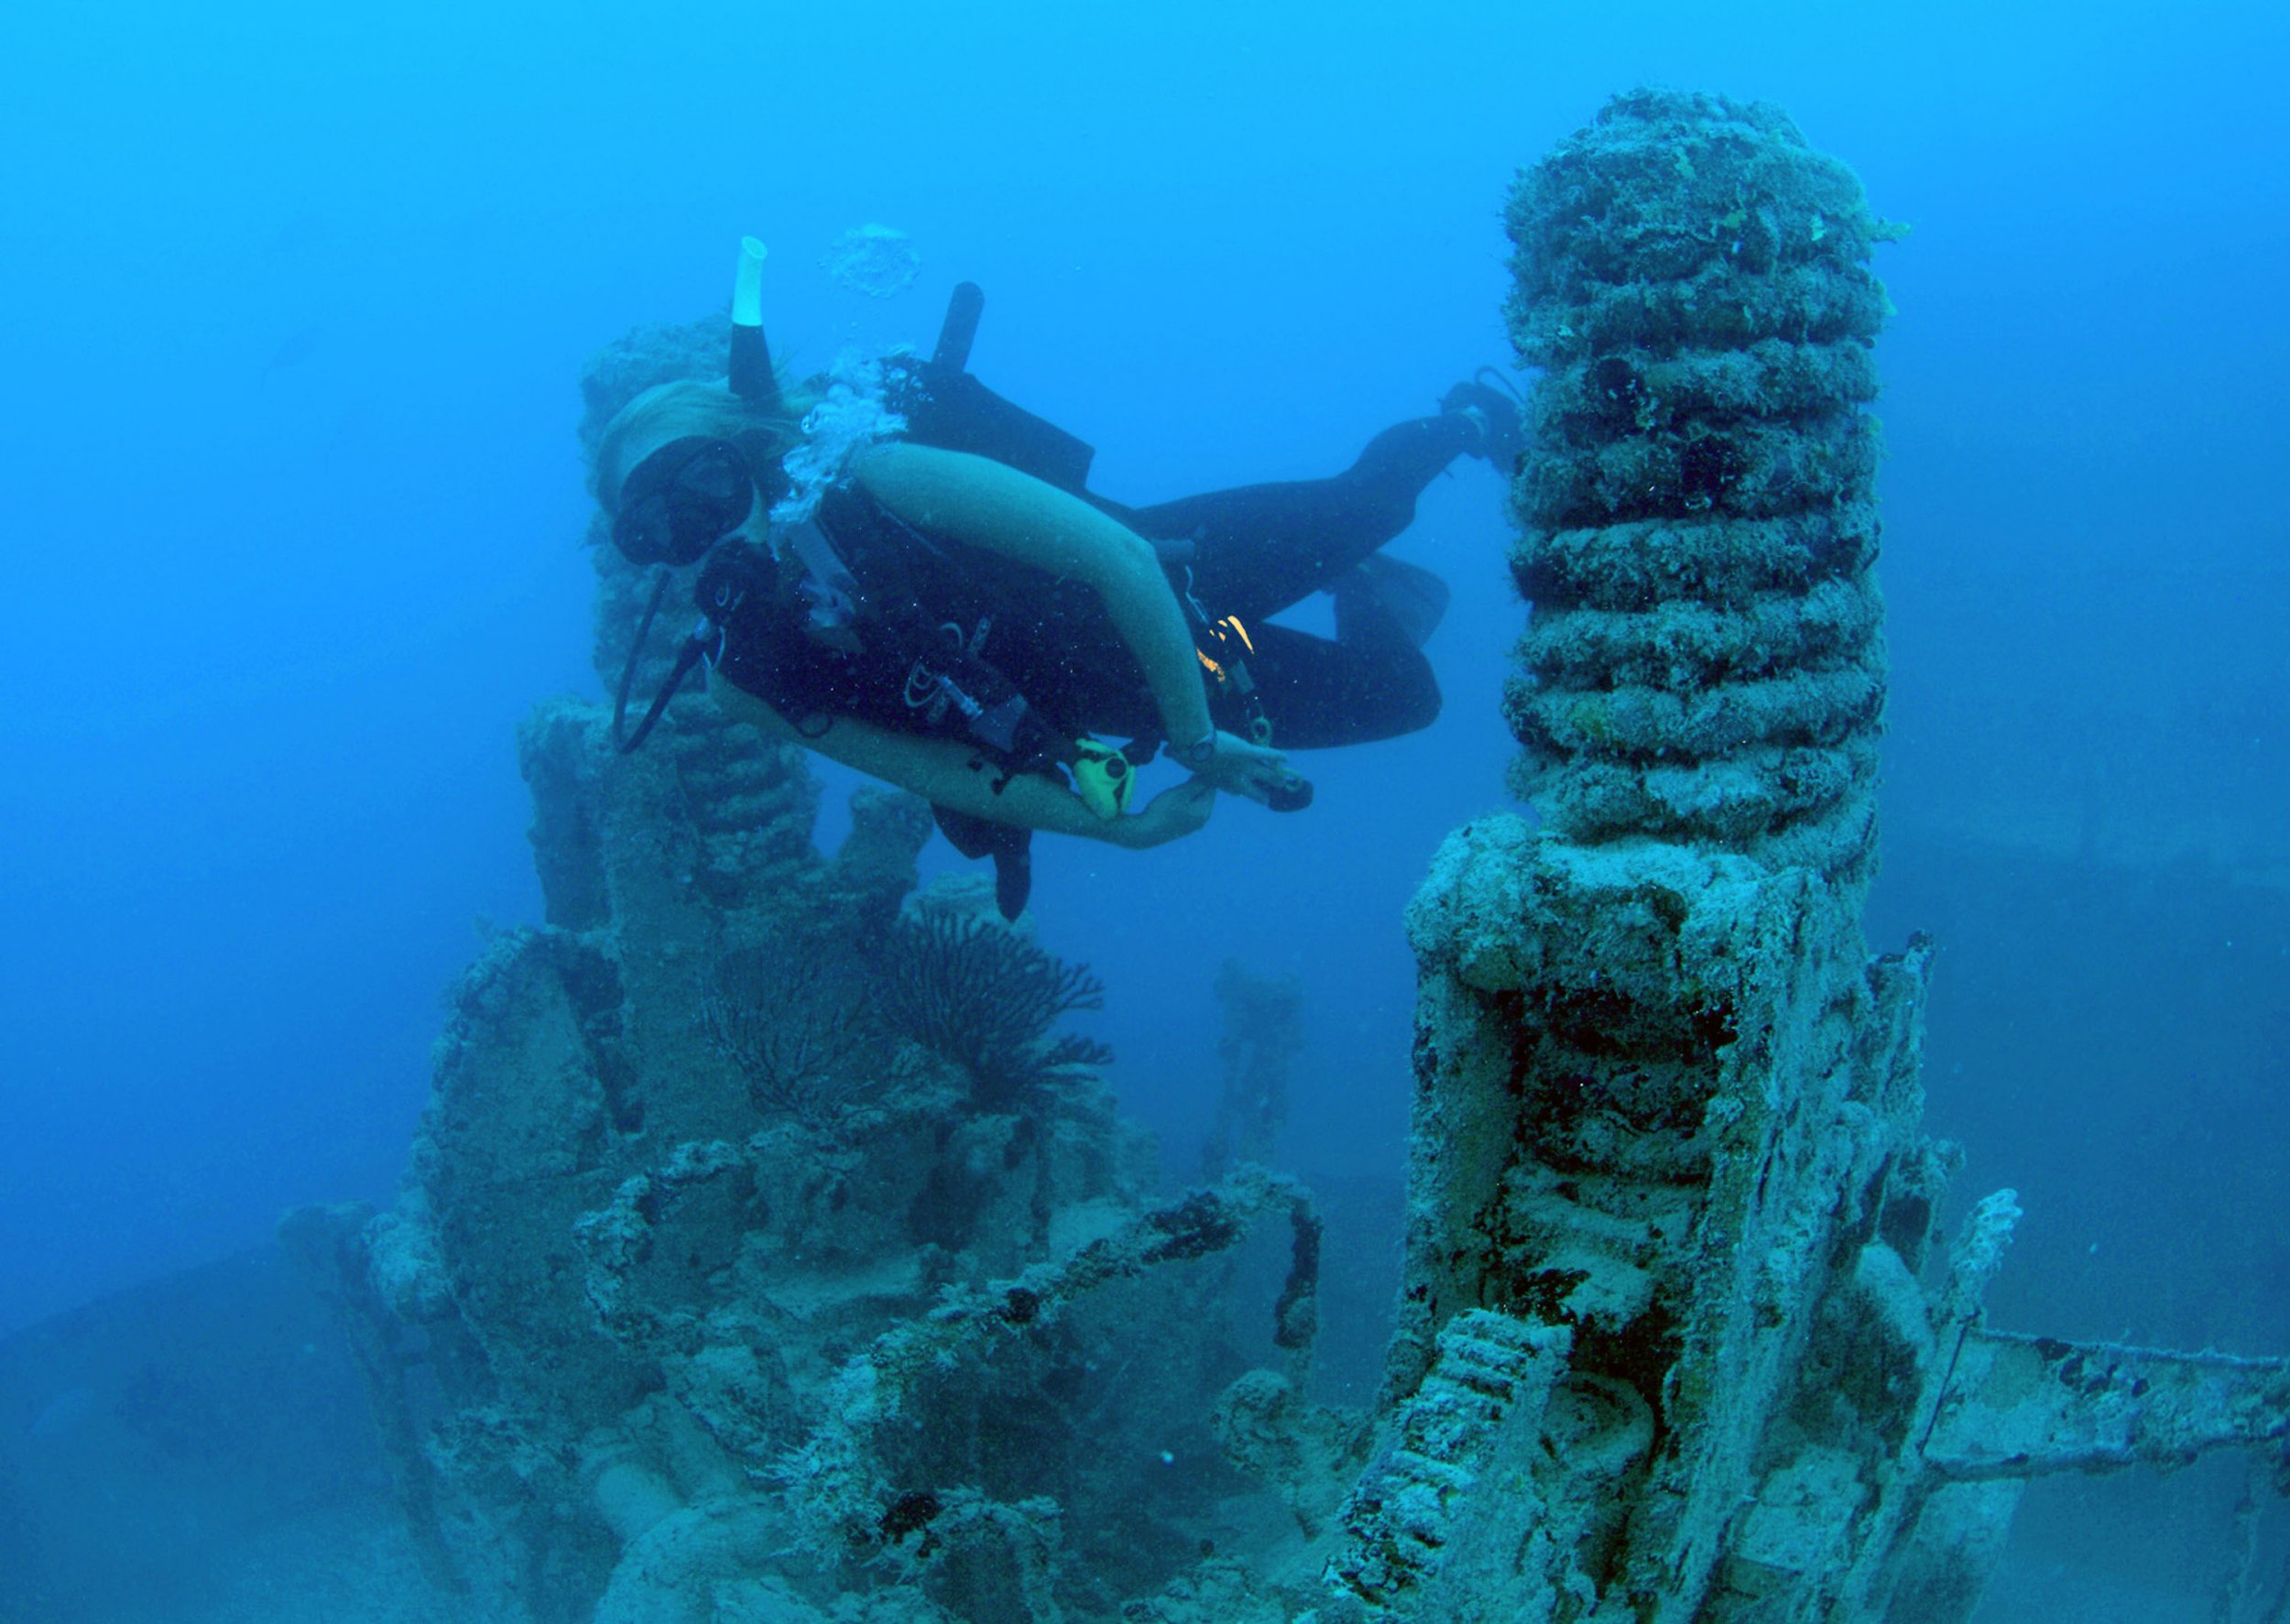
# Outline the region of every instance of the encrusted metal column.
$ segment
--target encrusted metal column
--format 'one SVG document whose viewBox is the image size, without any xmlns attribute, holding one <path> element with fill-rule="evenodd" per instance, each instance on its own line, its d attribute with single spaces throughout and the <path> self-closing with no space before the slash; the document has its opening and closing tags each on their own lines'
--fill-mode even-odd
<svg viewBox="0 0 2290 1624">
<path fill-rule="evenodd" d="M 1859 918 L 1875 859 L 1875 768 L 1886 669 L 1877 584 L 1872 341 L 1890 307 L 1866 260 L 1887 236 L 1853 177 L 1768 106 L 1647 91 L 1619 98 L 1518 182 L 1508 213 L 1518 283 L 1508 314 L 1521 357 L 1541 368 L 1514 495 L 1517 580 L 1533 605 L 1505 706 L 1524 747 L 1515 784 L 1542 819 L 1488 816 L 1450 836 L 1409 914 L 1421 971 L 1406 1277 L 1377 1453 L 1340 1517 L 1346 1534 L 1327 1570 L 1339 1618 L 1952 1624 L 1968 1616 L 2000 1553 L 2019 1479 L 2099 1447 L 2129 1459 L 2192 1428 L 2208 1445 L 2271 1435 L 2290 1371 L 1999 1337 L 1980 1326 L 1980 1296 L 2019 1215 L 2007 1191 L 1979 1205 L 1946 1272 L 1927 1268 L 1953 1152 L 1925 1136 L 1920 1067 L 1927 950 L 1870 959 Z M 2167 1368 L 2172 1396 L 2137 1444 L 2095 1444 Z"/>
<path fill-rule="evenodd" d="M 1873 244 L 1896 234 L 1871 214 L 1849 169 L 1811 148 L 1776 109 L 1707 97 L 1643 93 L 1619 99 L 1587 130 L 1522 177 L 1508 209 L 1517 282 L 1508 315 L 1521 357 L 1538 367 L 1529 452 L 1513 498 L 1522 526 L 1513 569 L 1534 610 L 1506 710 L 1526 749 L 1516 785 L 1554 832 L 1587 844 L 1642 834 L 1859 882 L 1873 863 L 1874 769 L 1886 669 L 1874 564 L 1880 528 L 1872 491 L 1881 435 L 1864 409 L 1878 392 L 1870 345 L 1891 306 L 1866 264 Z"/>
</svg>

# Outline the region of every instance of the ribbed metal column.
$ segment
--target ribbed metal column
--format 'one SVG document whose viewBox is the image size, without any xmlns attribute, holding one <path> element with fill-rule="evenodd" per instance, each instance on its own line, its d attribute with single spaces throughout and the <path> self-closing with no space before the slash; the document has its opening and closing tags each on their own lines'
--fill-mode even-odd
<svg viewBox="0 0 2290 1624">
<path fill-rule="evenodd" d="M 1867 881 L 1873 861 L 1875 763 L 1886 676 L 1881 597 L 1870 572 L 1880 534 L 1871 485 L 1880 456 L 1871 343 L 1891 306 L 1866 264 L 1873 244 L 1894 233 L 1870 213 L 1851 171 L 1816 151 L 1776 109 L 1707 94 L 1642 92 L 1621 97 L 1521 180 L 1507 211 L 1516 282 L 1507 316 L 1521 356 L 1544 370 L 1532 389 L 1529 446 L 1512 496 L 1522 531 L 1512 566 L 1534 608 L 1505 708 L 1526 749 L 1514 784 L 1554 832 L 1587 844 L 1640 834 L 1737 852 L 1772 866 L 1805 866 L 1848 886 Z"/>
</svg>

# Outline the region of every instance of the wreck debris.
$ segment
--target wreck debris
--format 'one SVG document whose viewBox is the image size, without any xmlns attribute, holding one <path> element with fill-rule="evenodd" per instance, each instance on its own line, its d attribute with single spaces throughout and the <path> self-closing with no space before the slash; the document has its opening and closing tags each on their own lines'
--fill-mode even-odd
<svg viewBox="0 0 2290 1624">
<path fill-rule="evenodd" d="M 818 1549 L 828 1553 L 881 1540 L 896 1543 L 917 1494 L 935 1496 L 934 1485 L 895 1487 L 886 1480 L 887 1434 L 911 1426 L 910 1399 L 934 1377 L 978 1362 L 986 1349 L 1011 1336 L 1045 1335 L 1075 1301 L 1110 1283 L 1163 1265 L 1193 1261 L 1227 1250 L 1268 1214 L 1286 1214 L 1299 1229 L 1318 1225 L 1307 1193 L 1291 1179 L 1249 1165 L 1215 1190 L 1196 1190 L 1174 1204 L 1149 1210 L 1065 1259 L 1034 1265 L 1014 1280 L 944 1293 L 925 1317 L 889 1330 L 836 1373 L 825 1420 L 776 1468 L 780 1478 L 802 1488 L 797 1499 Z M 1300 1248 L 1282 1300 L 1311 1294 L 1316 1280 L 1317 1248 Z"/>
</svg>

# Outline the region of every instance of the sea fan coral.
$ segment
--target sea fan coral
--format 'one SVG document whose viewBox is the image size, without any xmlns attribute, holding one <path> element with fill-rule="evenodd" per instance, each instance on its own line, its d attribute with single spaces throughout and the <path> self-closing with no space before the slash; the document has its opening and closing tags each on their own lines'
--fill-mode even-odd
<svg viewBox="0 0 2290 1624">
<path fill-rule="evenodd" d="M 1036 1087 L 1055 1083 L 1074 1067 L 1105 1064 L 1112 1055 L 1102 1044 L 1069 1034 L 1050 1040 L 1049 1028 L 1059 1016 L 1074 1010 L 1102 1008 L 1104 985 L 1083 965 L 1068 965 L 997 922 L 941 910 L 926 910 L 918 917 L 903 918 L 890 932 L 883 953 L 879 995 L 883 1014 L 915 1041 L 963 1068 L 971 1077 L 973 1104 L 984 1110 L 1008 1109 Z"/>
</svg>

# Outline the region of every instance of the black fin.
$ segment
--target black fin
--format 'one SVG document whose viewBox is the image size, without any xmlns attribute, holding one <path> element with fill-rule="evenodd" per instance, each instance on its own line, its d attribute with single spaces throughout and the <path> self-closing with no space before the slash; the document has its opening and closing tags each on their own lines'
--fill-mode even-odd
<svg viewBox="0 0 2290 1624">
<path fill-rule="evenodd" d="M 1376 552 L 1338 581 L 1334 589 L 1340 600 L 1348 598 L 1361 606 L 1370 605 L 1387 615 L 1413 648 L 1423 649 L 1441 623 L 1451 602 L 1452 591 L 1445 581 L 1429 569 Z"/>
<path fill-rule="evenodd" d="M 997 907 L 1006 921 L 1015 921 L 1025 910 L 1030 892 L 1030 830 L 1015 825 L 1000 823 L 933 804 L 932 810 L 940 829 L 959 853 L 971 859 L 991 856 L 995 863 Z"/>
</svg>

